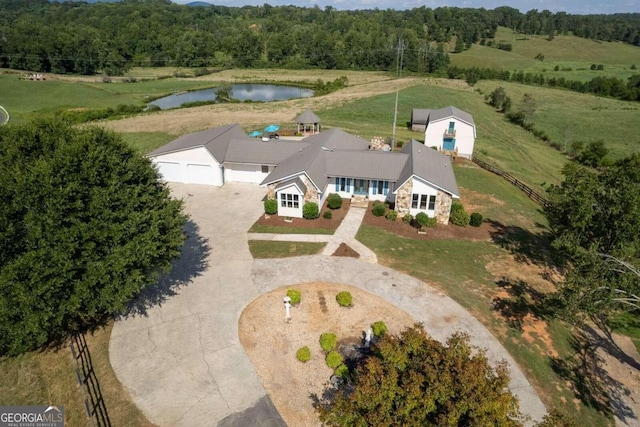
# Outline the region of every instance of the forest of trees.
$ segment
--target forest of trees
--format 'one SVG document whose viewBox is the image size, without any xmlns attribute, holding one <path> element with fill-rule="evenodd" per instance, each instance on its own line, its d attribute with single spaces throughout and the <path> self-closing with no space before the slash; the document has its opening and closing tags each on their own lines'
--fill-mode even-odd
<svg viewBox="0 0 640 427">
<path fill-rule="evenodd" d="M 568 33 L 601 40 L 621 41 L 640 46 L 640 14 L 578 15 L 533 10 L 524 14 L 512 7 L 500 7 L 492 10 L 442 7 L 434 9 L 422 7 L 404 11 L 380 10 L 338 11 L 331 7 L 259 6 L 229 7 L 220 6 L 194 7 L 174 4 L 167 0 L 128 0 L 116 3 L 50 2 L 46 0 L 0 0 L 0 67 L 46 72 L 89 74 L 101 73 L 117 75 L 134 66 L 238 67 L 267 67 L 378 70 L 389 70 L 395 67 L 399 38 L 404 40 L 404 68 L 412 72 L 444 73 L 450 64 L 444 45 L 456 37 L 458 50 L 494 37 L 499 25 L 524 34 L 553 36 Z"/>
</svg>

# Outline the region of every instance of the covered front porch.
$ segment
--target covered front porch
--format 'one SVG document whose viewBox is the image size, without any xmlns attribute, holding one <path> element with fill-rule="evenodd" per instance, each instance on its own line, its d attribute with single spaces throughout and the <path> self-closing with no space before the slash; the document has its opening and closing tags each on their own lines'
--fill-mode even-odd
<svg viewBox="0 0 640 427">
<path fill-rule="evenodd" d="M 340 177 L 333 177 L 330 182 L 328 188 L 329 191 L 339 194 L 342 198 L 350 198 L 354 196 L 359 196 L 371 200 L 385 201 L 389 194 L 389 190 L 392 185 L 389 181 L 362 178 Z"/>
</svg>

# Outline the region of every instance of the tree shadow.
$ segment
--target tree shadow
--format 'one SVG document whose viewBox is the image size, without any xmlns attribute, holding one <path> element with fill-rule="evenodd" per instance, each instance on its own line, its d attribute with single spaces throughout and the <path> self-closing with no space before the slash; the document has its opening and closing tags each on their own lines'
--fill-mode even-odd
<svg viewBox="0 0 640 427">
<path fill-rule="evenodd" d="M 542 318 L 550 314 L 548 309 L 545 304 L 545 294 L 540 292 L 523 280 L 512 280 L 504 276 L 502 279 L 496 282 L 496 285 L 508 293 L 510 297 L 497 297 L 493 299 L 493 308 L 501 314 L 506 320 L 508 325 L 515 330 L 522 331 L 524 320 L 527 316 L 531 315 L 538 318 Z"/>
<path fill-rule="evenodd" d="M 557 261 L 551 243 L 550 234 L 543 225 L 536 223 L 536 227 L 540 229 L 540 233 L 534 233 L 521 227 L 512 225 L 506 225 L 494 220 L 487 219 L 487 221 L 491 226 L 490 236 L 493 242 L 513 254 L 517 262 L 521 262 L 548 267 L 557 266 Z"/>
<path fill-rule="evenodd" d="M 185 226 L 185 233 L 187 237 L 182 248 L 181 256 L 173 262 L 169 272 L 160 277 L 157 283 L 147 287 L 131 302 L 122 317 L 147 316 L 148 309 L 161 305 L 170 297 L 176 295 L 178 289 L 192 282 L 194 278 L 200 276 L 208 266 L 207 260 L 210 250 L 207 240 L 199 234 L 199 226 L 189 219 Z"/>
<path fill-rule="evenodd" d="M 550 365 L 558 376 L 571 383 L 575 394 L 586 406 L 591 407 L 608 416 L 615 414 L 622 420 L 629 419 L 636 419 L 633 410 L 625 404 L 622 395 L 631 393 L 624 385 L 612 377 L 602 368 L 604 361 L 597 351 L 601 347 L 601 338 L 598 334 L 594 337 L 594 330 L 588 326 L 581 329 L 571 337 L 569 343 L 574 352 L 571 356 L 563 357 L 550 357 Z"/>
</svg>

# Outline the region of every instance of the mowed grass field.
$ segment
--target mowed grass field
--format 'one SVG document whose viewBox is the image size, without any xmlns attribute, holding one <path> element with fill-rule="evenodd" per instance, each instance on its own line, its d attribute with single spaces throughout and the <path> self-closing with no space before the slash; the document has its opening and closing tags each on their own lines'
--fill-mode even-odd
<svg viewBox="0 0 640 427">
<path fill-rule="evenodd" d="M 589 142 L 602 139 L 614 159 L 623 157 L 635 152 L 640 152 L 640 134 L 637 130 L 637 126 L 640 121 L 640 102 L 622 101 L 564 90 L 497 81 L 481 81 L 474 85 L 487 95 L 499 86 L 503 87 L 517 109 L 520 101 L 525 93 L 529 93 L 535 98 L 537 106 L 532 122 L 536 128 L 542 130 L 554 141 L 567 148 L 575 141 Z"/>
<path fill-rule="evenodd" d="M 523 34 L 513 34 L 511 29 L 499 27 L 495 39 L 495 43 L 511 43 L 513 48 L 510 52 L 491 47 L 473 45 L 470 49 L 458 54 L 450 54 L 453 66 L 494 68 L 512 71 L 519 70 L 535 73 L 542 73 L 547 77 L 564 77 L 570 80 L 588 81 L 597 76 L 615 76 L 624 80 L 640 71 L 631 69 L 632 64 L 640 68 L 640 47 L 618 42 L 610 42 L 596 41 L 568 35 L 556 35 L 553 41 L 549 41 L 546 35 L 526 38 Z M 604 70 L 600 71 L 590 70 L 592 64 L 604 64 Z M 544 62 L 534 58 L 539 54 L 544 55 Z M 561 71 L 553 71 L 556 65 L 560 67 Z"/>
</svg>

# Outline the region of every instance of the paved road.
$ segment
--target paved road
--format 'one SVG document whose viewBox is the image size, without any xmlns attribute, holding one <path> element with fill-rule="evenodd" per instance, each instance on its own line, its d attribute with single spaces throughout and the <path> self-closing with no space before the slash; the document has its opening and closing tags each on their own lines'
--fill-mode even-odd
<svg viewBox="0 0 640 427">
<path fill-rule="evenodd" d="M 243 309 L 256 297 L 278 287 L 306 281 L 321 280 L 354 285 L 381 296 L 424 323 L 427 331 L 436 338 L 443 339 L 458 329 L 469 332 L 473 343 L 487 348 L 490 361 L 505 359 L 511 364 L 512 389 L 520 398 L 522 410 L 536 420 L 543 416 L 545 409 L 529 383 L 503 347 L 482 325 L 457 303 L 414 278 L 366 261 L 321 255 L 278 260 L 252 260 L 248 248 L 246 231 L 261 213 L 264 190 L 255 186 L 230 183 L 221 188 L 191 185 L 173 185 L 173 195 L 184 200 L 193 222 L 185 252 L 170 274 L 171 280 L 160 285 L 148 296 L 149 306 L 136 309 L 145 314 L 132 314 L 116 322 L 110 342 L 110 359 L 117 376 L 150 421 L 162 426 L 235 426 L 252 425 L 283 426 L 238 339 L 238 321 Z M 336 233 L 356 247 L 352 235 L 357 229 L 356 220 L 362 213 L 352 209 L 347 224 Z M 210 245 L 208 251 L 197 238 L 198 234 Z M 329 240 L 327 252 L 332 252 L 330 245 L 336 245 L 336 239 Z"/>
</svg>

